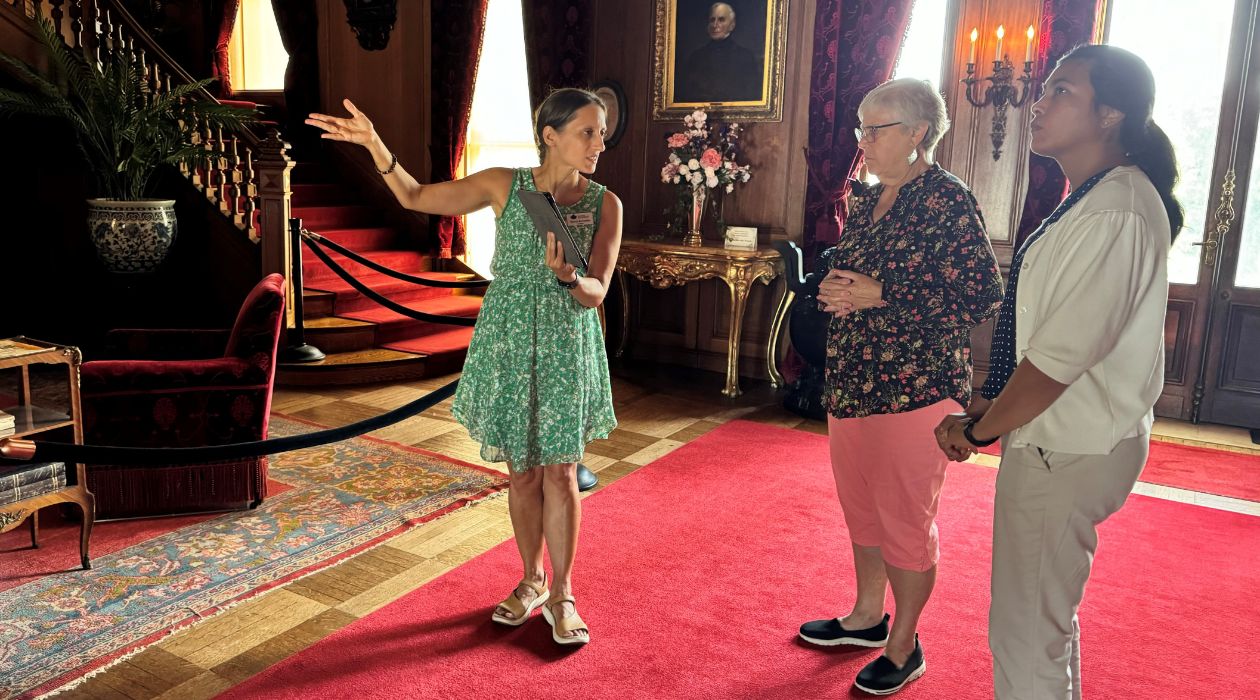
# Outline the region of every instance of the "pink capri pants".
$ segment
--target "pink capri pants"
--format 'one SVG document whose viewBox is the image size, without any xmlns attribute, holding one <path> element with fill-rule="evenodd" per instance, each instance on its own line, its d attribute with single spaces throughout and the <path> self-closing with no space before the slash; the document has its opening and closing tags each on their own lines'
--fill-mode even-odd
<svg viewBox="0 0 1260 700">
<path fill-rule="evenodd" d="M 949 459 L 939 450 L 933 430 L 946 415 L 961 410 L 954 400 L 944 400 L 929 406 L 902 413 L 880 414 L 857 418 L 837 419 L 833 416 L 828 419 L 831 458 L 839 498 L 852 542 L 860 546 L 879 547 L 885 563 L 900 569 L 922 572 L 934 567 L 939 557 L 939 542 L 935 519 Z"/>
</svg>

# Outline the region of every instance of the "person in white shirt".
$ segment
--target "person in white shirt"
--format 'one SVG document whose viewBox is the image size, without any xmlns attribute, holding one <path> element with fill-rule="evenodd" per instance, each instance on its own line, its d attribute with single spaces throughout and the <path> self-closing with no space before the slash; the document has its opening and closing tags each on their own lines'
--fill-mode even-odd
<svg viewBox="0 0 1260 700">
<path fill-rule="evenodd" d="M 994 684 L 997 700 L 1081 699 L 1079 609 L 1098 542 L 1096 526 L 1123 506 L 1146 461 L 1155 402 L 1162 390 L 1164 367 L 1163 327 L 1168 293 L 1167 254 L 1184 215 L 1172 193 L 1177 177 L 1176 157 L 1167 136 L 1152 120 L 1154 77 L 1140 57 L 1112 45 L 1080 46 L 1059 61 L 1032 110 L 1031 150 L 1056 160 L 1070 181 L 1071 194 L 1023 244 L 1013 259 L 1007 291 L 994 333 L 990 375 L 965 412 L 945 418 L 935 432 L 940 446 L 951 458 L 962 459 L 1001 436 L 1003 443 L 995 504 L 989 642 L 994 658 Z"/>
</svg>

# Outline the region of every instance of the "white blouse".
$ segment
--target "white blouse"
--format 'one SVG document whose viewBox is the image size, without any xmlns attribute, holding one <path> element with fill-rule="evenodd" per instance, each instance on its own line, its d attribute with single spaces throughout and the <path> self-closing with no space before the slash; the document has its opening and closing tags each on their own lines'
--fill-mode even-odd
<svg viewBox="0 0 1260 700">
<path fill-rule="evenodd" d="M 1164 371 L 1164 322 L 1168 296 L 1167 261 L 1170 245 L 1170 227 L 1162 201 L 1146 175 L 1137 166 L 1116 167 L 1027 250 L 1022 264 L 1016 295 L 1016 358 L 1026 359 L 1055 381 L 1070 386 L 1045 412 L 1012 433 L 1007 442 L 1015 446 L 1031 444 L 1052 451 L 1077 454 L 1109 454 L 1120 440 L 1149 434 L 1153 421 L 1153 406 L 1162 391 Z"/>
</svg>

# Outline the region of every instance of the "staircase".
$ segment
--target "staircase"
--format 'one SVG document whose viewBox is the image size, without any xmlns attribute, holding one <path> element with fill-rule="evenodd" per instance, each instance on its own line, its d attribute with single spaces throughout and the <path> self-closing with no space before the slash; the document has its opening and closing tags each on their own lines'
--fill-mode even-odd
<svg viewBox="0 0 1260 700">
<path fill-rule="evenodd" d="M 304 320 L 307 342 L 323 351 L 328 357 L 315 363 L 283 363 L 278 367 L 277 382 L 286 385 L 356 384 L 377 381 L 399 381 L 451 373 L 461 369 L 473 329 L 419 321 L 384 308 L 362 295 L 306 249 L 302 252 Z M 401 232 L 387 225 L 379 209 L 369 206 L 325 167 L 301 162 L 292 173 L 292 216 L 302 219 L 304 227 L 391 269 L 436 280 L 459 281 L 478 279 L 474 273 L 434 271 L 433 258 L 414 249 Z M 330 256 L 369 289 L 413 309 L 433 314 L 475 317 L 481 306 L 480 290 L 451 289 L 421 286 L 387 276 L 329 251 Z"/>
<path fill-rule="evenodd" d="M 287 215 L 302 218 L 305 227 L 396 271 L 441 280 L 477 280 L 473 273 L 435 271 L 433 258 L 416 250 L 403 233 L 387 225 L 381 209 L 370 206 L 326 168 L 316 164 L 293 164 L 286 152 L 286 145 L 272 123 L 263 123 L 264 138 L 246 129 L 234 133 L 216 132 L 199 124 L 190 125 L 189 141 L 208 151 L 205 165 L 181 169 L 185 177 L 207 200 L 206 216 L 220 218 L 255 244 L 260 272 L 290 274 L 283 262 L 288 259 Z M 473 329 L 418 321 L 381 307 L 361 295 L 309 252 L 303 256 L 305 329 L 307 342 L 321 349 L 328 357 L 317 363 L 279 365 L 276 382 L 289 385 L 344 384 L 405 380 L 454 372 L 461 369 Z M 47 16 L 75 50 L 126 51 L 157 95 L 193 79 L 155 43 L 125 8 L 125 0 L 0 0 L 0 38 L 6 49 L 30 50 L 34 38 L 32 19 Z M 411 308 L 433 314 L 472 317 L 481 309 L 480 290 L 425 287 L 394 279 L 332 254 L 357 280 L 382 295 Z M 279 187 L 290 168 L 291 190 Z M 197 99 L 215 99 L 202 90 Z"/>
</svg>

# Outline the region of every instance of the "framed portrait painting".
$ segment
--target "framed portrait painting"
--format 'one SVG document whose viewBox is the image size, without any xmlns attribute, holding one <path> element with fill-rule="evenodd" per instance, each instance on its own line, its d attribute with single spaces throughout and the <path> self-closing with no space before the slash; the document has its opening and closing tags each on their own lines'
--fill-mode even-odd
<svg viewBox="0 0 1260 700">
<path fill-rule="evenodd" d="M 782 119 L 782 93 L 786 24 L 789 0 L 730 0 L 723 2 L 708 0 L 655 0 L 654 81 L 653 118 L 674 119 L 701 108 L 714 115 L 742 121 L 778 121 Z"/>
</svg>

